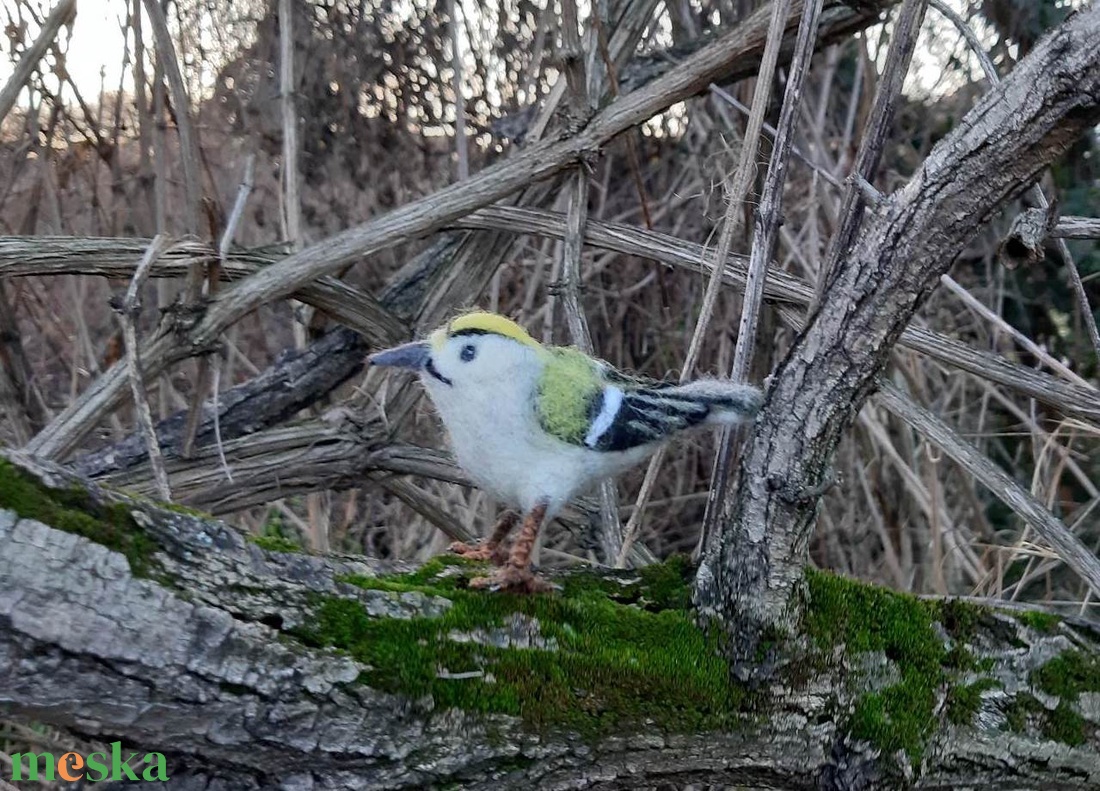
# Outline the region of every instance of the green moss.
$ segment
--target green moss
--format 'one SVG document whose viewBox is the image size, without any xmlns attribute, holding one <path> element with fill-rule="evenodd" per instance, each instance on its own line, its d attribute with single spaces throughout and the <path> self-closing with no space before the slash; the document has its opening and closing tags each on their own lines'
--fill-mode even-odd
<svg viewBox="0 0 1100 791">
<path fill-rule="evenodd" d="M 294 541 L 280 536 L 264 535 L 249 535 L 246 540 L 265 550 L 277 552 L 290 553 L 298 553 L 303 551 L 302 547 Z"/>
<path fill-rule="evenodd" d="M 1015 618 L 1021 623 L 1042 633 L 1048 634 L 1056 632 L 1062 622 L 1062 618 L 1055 614 L 1034 610 L 1015 614 Z"/>
<path fill-rule="evenodd" d="M 437 706 L 516 715 L 531 727 L 564 726 L 591 735 L 620 731 L 647 720 L 670 732 L 728 728 L 760 701 L 732 679 L 715 641 L 695 626 L 690 599 L 691 565 L 680 557 L 655 567 L 616 575 L 575 574 L 563 579 L 563 593 L 536 597 L 486 594 L 467 589 L 469 578 L 485 566 L 446 556 L 432 561 L 413 573 L 379 577 L 344 577 L 341 581 L 372 589 L 420 592 L 450 599 L 454 604 L 437 618 L 373 619 L 357 603 L 335 598 L 318 598 L 314 621 L 294 634 L 306 644 L 344 649 L 369 667 L 361 681 L 414 698 L 429 695 Z M 930 602 L 822 572 L 807 571 L 808 602 L 800 630 L 811 639 L 807 663 L 831 662 L 839 645 L 847 655 L 882 653 L 896 670 L 897 682 L 858 697 L 845 727 L 852 736 L 870 742 L 887 754 L 904 751 L 916 767 L 936 726 L 936 701 L 946 694 L 945 719 L 960 725 L 971 724 L 981 705 L 981 694 L 999 685 L 995 679 L 971 676 L 992 670 L 992 659 L 978 660 L 963 642 L 977 635 L 990 611 L 959 602 Z M 1031 726 L 1070 744 L 1080 743 L 1089 728 L 1069 701 L 1051 713 L 1025 692 L 1007 705 L 1008 727 L 1021 731 Z M 1094 660 L 1071 651 L 1037 671 L 1032 682 L 1051 694 L 1090 690 L 1100 686 Z M 498 629 L 517 613 L 539 621 L 541 636 L 557 648 L 508 648 L 451 640 L 448 635 Z M 794 664 L 787 669 L 789 682 L 798 675 Z"/>
<path fill-rule="evenodd" d="M 1029 723 L 1033 724 L 1045 738 L 1074 746 L 1082 745 L 1086 740 L 1086 721 L 1066 700 L 1061 701 L 1053 711 L 1047 709 L 1039 700 L 1029 693 L 1024 692 L 1017 695 L 1005 710 L 1007 724 L 1010 730 L 1017 733 L 1027 733 Z"/>
<path fill-rule="evenodd" d="M 1082 692 L 1100 692 L 1100 660 L 1075 650 L 1070 650 L 1056 657 L 1031 673 L 1030 679 L 1035 688 L 1060 699 L 1053 710 L 1048 709 L 1032 693 L 1020 692 L 1005 710 L 1008 728 L 1015 732 L 1026 732 L 1029 724 L 1037 727 L 1044 737 L 1073 746 L 1084 744 L 1087 739 L 1086 731 L 1089 726 L 1075 706 Z"/>
<path fill-rule="evenodd" d="M 1087 655 L 1077 650 L 1069 650 L 1057 656 L 1032 673 L 1031 680 L 1037 687 L 1048 694 L 1057 696 L 1074 703 L 1082 692 L 1100 692 L 1100 658 Z"/>
<path fill-rule="evenodd" d="M 1029 719 L 1032 716 L 1045 714 L 1045 710 L 1041 703 L 1032 695 L 1022 691 L 1009 703 L 1005 710 L 1006 721 L 1010 730 L 1016 733 L 1022 733 L 1026 732 Z"/>
<path fill-rule="evenodd" d="M 680 554 L 669 557 L 664 563 L 651 565 L 640 569 L 642 584 L 641 588 L 648 606 L 658 610 L 663 609 L 689 610 L 692 606 L 691 591 L 691 584 L 695 573 L 695 569 L 688 555 Z"/>
<path fill-rule="evenodd" d="M 484 573 L 484 568 L 439 558 L 415 573 L 382 578 L 345 577 L 342 581 L 374 589 L 415 590 L 449 598 L 454 604 L 437 618 L 373 619 L 356 602 L 335 598 L 319 598 L 313 623 L 295 633 L 306 645 L 339 647 L 370 667 L 363 675 L 362 682 L 414 698 L 430 694 L 436 706 L 516 715 L 532 727 L 565 727 L 589 735 L 621 731 L 648 720 L 671 733 L 723 728 L 739 715 L 744 693 L 730 678 L 727 665 L 687 609 L 686 565 L 681 559 L 643 573 L 641 582 L 626 584 L 582 573 L 566 578 L 562 594 L 522 596 L 476 592 L 464 587 L 472 573 Z M 449 636 L 501 628 L 516 613 L 538 621 L 541 639 L 551 642 L 549 648 L 501 648 L 478 642 L 458 642 Z M 467 673 L 484 674 L 476 677 L 447 677 Z"/>
<path fill-rule="evenodd" d="M 980 663 L 972 652 L 963 644 L 957 642 L 946 654 L 943 661 L 944 666 L 958 672 L 976 671 L 980 669 Z"/>
<path fill-rule="evenodd" d="M 207 512 L 177 503 L 150 499 L 149 503 L 155 507 L 174 512 L 183 515 L 203 520 L 211 520 L 216 518 Z M 135 496 L 128 492 L 127 496 Z"/>
<path fill-rule="evenodd" d="M 903 749 L 914 765 L 919 764 L 925 746 L 937 723 L 934 716 L 937 691 L 950 686 L 952 672 L 978 665 L 968 650 L 958 645 L 949 652 L 934 625 L 938 620 L 955 639 L 963 641 L 974 634 L 985 610 L 959 601 L 929 602 L 827 573 L 807 569 L 808 603 L 803 622 L 803 628 L 823 651 L 842 644 L 848 653 L 882 652 L 897 669 L 900 678 L 897 684 L 859 696 L 847 727 L 852 736 L 870 742 L 888 754 Z M 962 716 L 980 689 L 963 692 L 958 717 Z"/>
<path fill-rule="evenodd" d="M 413 591 L 436 595 L 442 591 L 446 594 L 457 590 L 466 588 L 470 577 L 470 572 L 484 573 L 485 565 L 456 556 L 439 556 L 424 564 L 414 572 L 379 576 L 351 575 L 338 576 L 335 580 L 365 589 L 398 592 L 409 592 Z"/>
<path fill-rule="evenodd" d="M 50 489 L 6 460 L 0 458 L 0 507 L 13 511 L 22 518 L 33 519 L 57 529 L 84 537 L 124 555 L 134 576 L 159 578 L 163 573 L 154 557 L 157 545 L 133 518 L 132 509 L 124 504 L 96 501 L 83 488 Z"/>
<path fill-rule="evenodd" d="M 1082 744 L 1086 741 L 1086 722 L 1076 707 L 1081 693 L 1100 693 L 1100 659 L 1077 650 L 1069 650 L 1059 655 L 1033 672 L 1030 678 L 1033 685 L 1047 694 L 1061 698 L 1054 711 L 1043 710 L 1043 717 L 1040 721 L 1040 728 L 1045 737 L 1074 746 Z"/>
<path fill-rule="evenodd" d="M 1045 711 L 1045 717 L 1041 720 L 1040 729 L 1046 738 L 1072 746 L 1078 746 L 1085 743 L 1085 720 L 1068 701 L 1062 700 L 1053 711 Z"/>
<path fill-rule="evenodd" d="M 971 684 L 954 686 L 949 692 L 947 702 L 947 716 L 949 721 L 957 725 L 967 725 L 971 724 L 980 706 L 982 692 L 1002 686 L 999 681 L 989 678 L 983 678 Z"/>
<path fill-rule="evenodd" d="M 969 641 L 974 637 L 983 618 L 989 614 L 988 608 L 962 601 L 958 599 L 945 599 L 928 605 L 938 609 L 938 619 L 942 624 L 949 635 L 956 641 Z"/>
</svg>

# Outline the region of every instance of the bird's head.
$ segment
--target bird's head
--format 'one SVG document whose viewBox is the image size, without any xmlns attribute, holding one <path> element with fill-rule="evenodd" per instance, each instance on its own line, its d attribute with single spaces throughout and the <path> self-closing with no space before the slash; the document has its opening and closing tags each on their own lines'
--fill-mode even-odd
<svg viewBox="0 0 1100 791">
<path fill-rule="evenodd" d="M 488 398 L 518 380 L 532 381 L 542 369 L 543 347 L 515 322 L 497 314 L 486 312 L 472 312 L 454 318 L 426 339 L 379 352 L 367 357 L 370 365 L 408 369 L 418 373 L 435 400 L 451 396 L 476 397 L 481 393 Z"/>
</svg>

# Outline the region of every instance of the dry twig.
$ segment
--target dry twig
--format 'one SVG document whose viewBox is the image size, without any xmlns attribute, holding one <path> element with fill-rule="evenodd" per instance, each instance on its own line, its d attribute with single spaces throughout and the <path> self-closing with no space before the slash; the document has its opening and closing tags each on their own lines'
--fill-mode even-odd
<svg viewBox="0 0 1100 791">
<path fill-rule="evenodd" d="M 1073 257 L 1063 237 L 1055 235 L 1055 246 L 1066 267 L 1074 293 L 1078 303 L 1079 312 L 1098 360 L 1100 360 L 1100 333 L 1079 272 Z M 990 85 L 995 86 L 999 84 L 1000 78 L 995 68 L 974 32 L 967 23 L 941 0 L 929 0 L 932 6 L 956 26 L 977 58 Z M 1030 190 L 1030 196 L 1037 206 L 1044 211 L 1050 209 L 1050 204 L 1040 184 L 1036 183 Z"/>
<path fill-rule="evenodd" d="M 794 130 L 795 119 L 801 106 L 803 84 L 812 58 L 821 10 L 821 0 L 806 0 L 792 60 L 774 145 L 753 232 L 751 252 L 746 278 L 745 294 L 730 379 L 743 383 L 748 377 L 755 348 L 758 323 L 768 266 L 775 252 L 779 227 L 782 221 L 783 189 Z M 710 537 L 716 535 L 720 509 L 725 503 L 733 450 L 733 431 L 726 429 L 722 432 L 715 461 L 713 478 L 701 543 L 705 551 L 710 551 Z"/>
<path fill-rule="evenodd" d="M 900 10 L 870 116 L 860 144 L 845 193 L 838 226 L 831 239 L 817 282 L 817 294 L 819 299 L 832 272 L 849 252 L 856 240 L 865 209 L 865 191 L 860 187 L 875 178 L 885 142 L 893 121 L 897 101 L 914 52 L 927 6 L 928 0 L 905 0 Z"/>
<path fill-rule="evenodd" d="M 159 494 L 162 500 L 171 503 L 172 497 L 161 451 L 154 426 L 140 363 L 136 327 L 141 308 L 140 291 L 148 276 L 151 267 L 159 255 L 169 245 L 165 235 L 156 235 L 139 264 L 124 298 L 118 310 L 118 315 L 124 338 L 127 367 L 132 395 L 140 429 L 143 436 Z"/>
<path fill-rule="evenodd" d="M 19 93 L 27 83 L 42 57 L 53 42 L 62 26 L 70 23 L 74 15 L 76 0 L 61 0 L 54 8 L 43 24 L 38 36 L 30 47 L 25 50 L 8 81 L 0 92 L 0 123 L 4 120 L 16 103 Z"/>
<path fill-rule="evenodd" d="M 991 491 L 1038 532 L 1064 562 L 1076 571 L 1095 593 L 1100 593 L 1100 558 L 1086 547 L 1065 525 L 1015 481 L 969 443 L 961 439 L 953 429 L 933 414 L 915 404 L 888 382 L 880 381 L 878 398 L 893 412 L 901 417 L 916 430 L 931 440 Z"/>
</svg>

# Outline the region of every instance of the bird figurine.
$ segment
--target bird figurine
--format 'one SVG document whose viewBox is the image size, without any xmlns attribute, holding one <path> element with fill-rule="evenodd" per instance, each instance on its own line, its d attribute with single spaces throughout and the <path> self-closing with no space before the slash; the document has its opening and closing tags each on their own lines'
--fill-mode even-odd
<svg viewBox="0 0 1100 791">
<path fill-rule="evenodd" d="M 483 545 L 453 544 L 451 550 L 466 557 L 493 561 L 499 566 L 490 577 L 474 578 L 472 586 L 519 592 L 547 591 L 551 585 L 531 572 L 530 557 L 540 529 L 579 493 L 644 461 L 664 443 L 687 430 L 705 425 L 733 425 L 751 420 L 761 407 L 762 395 L 758 388 L 721 379 L 702 379 L 681 385 L 632 378 L 572 347 L 545 346 L 536 341 L 522 327 L 504 316 L 478 311 L 458 316 L 423 340 L 371 354 L 368 364 L 416 371 L 448 433 L 458 464 L 480 488 L 513 509 L 505 512 Z M 508 555 L 501 546 L 521 518 L 523 523 Z"/>
</svg>

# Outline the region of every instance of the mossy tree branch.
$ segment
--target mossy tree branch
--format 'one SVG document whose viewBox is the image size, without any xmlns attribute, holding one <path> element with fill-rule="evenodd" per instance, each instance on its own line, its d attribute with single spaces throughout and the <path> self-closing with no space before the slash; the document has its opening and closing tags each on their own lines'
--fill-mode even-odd
<svg viewBox="0 0 1100 791">
<path fill-rule="evenodd" d="M 436 560 L 421 569 L 367 560 L 280 552 L 287 547 L 249 542 L 220 522 L 97 487 L 47 463 L 11 453 L 0 460 L 0 713 L 49 722 L 88 736 L 166 755 L 170 787 L 191 789 L 462 787 L 626 788 L 685 783 L 804 788 L 984 787 L 996 783 L 1015 788 L 1091 788 L 1100 782 L 1100 633 L 1086 625 L 1039 612 L 1004 613 L 953 602 L 928 602 L 822 574 L 810 576 L 811 603 L 793 639 L 772 646 L 784 662 L 768 684 L 752 688 L 737 683 L 690 611 L 690 568 L 678 561 L 637 572 L 559 577 L 562 593 L 520 598 L 466 590 L 464 583 L 475 570 Z"/>
</svg>

